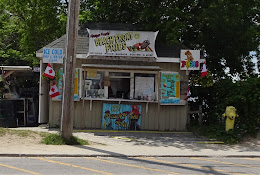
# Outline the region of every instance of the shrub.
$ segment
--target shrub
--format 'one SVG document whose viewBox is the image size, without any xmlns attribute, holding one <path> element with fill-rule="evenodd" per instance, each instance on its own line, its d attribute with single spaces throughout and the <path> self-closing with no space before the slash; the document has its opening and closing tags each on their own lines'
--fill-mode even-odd
<svg viewBox="0 0 260 175">
<path fill-rule="evenodd" d="M 230 79 L 224 79 L 214 83 L 213 87 L 192 87 L 192 94 L 199 97 L 199 100 L 194 104 L 198 103 L 203 105 L 203 125 L 207 125 L 208 130 L 204 131 L 212 134 L 216 132 L 215 138 L 218 134 L 227 142 L 231 143 L 235 143 L 239 141 L 243 136 L 248 135 L 255 136 L 259 129 L 260 123 L 260 78 L 256 77 L 248 78 L 245 80 L 234 82 Z M 235 129 L 231 132 L 223 132 L 223 128 L 220 127 L 216 128 L 216 125 L 220 125 L 225 126 L 224 118 L 222 118 L 222 114 L 224 113 L 227 106 L 234 106 L 237 110 L 239 117 L 235 119 Z M 195 105 L 191 103 L 190 105 Z"/>
</svg>

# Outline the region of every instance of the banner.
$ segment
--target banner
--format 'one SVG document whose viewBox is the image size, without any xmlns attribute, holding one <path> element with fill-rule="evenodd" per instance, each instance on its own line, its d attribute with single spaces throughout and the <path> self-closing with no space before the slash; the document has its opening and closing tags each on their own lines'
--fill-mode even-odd
<svg viewBox="0 0 260 175">
<path fill-rule="evenodd" d="M 200 61 L 199 63 L 200 57 L 200 51 L 198 50 L 181 50 L 181 54 L 180 56 L 181 60 L 180 65 L 180 70 L 200 70 Z"/>
<path fill-rule="evenodd" d="M 162 104 L 169 103 L 180 103 L 180 74 L 172 73 L 161 73 L 161 102 Z"/>
<path fill-rule="evenodd" d="M 155 50 L 155 42 L 158 31 L 156 32 L 134 31 L 121 31 L 93 30 L 89 30 L 88 28 L 89 36 L 89 51 L 88 56 L 116 56 L 139 57 L 152 57 L 157 58 L 157 56 Z"/>
<path fill-rule="evenodd" d="M 112 104 L 104 103 L 103 105 L 102 120 L 102 124 L 101 128 L 103 129 L 116 130 L 140 130 L 141 120 L 141 105 L 137 105 L 117 104 Z"/>
<path fill-rule="evenodd" d="M 74 100 L 79 100 L 79 73 L 80 69 L 76 68 L 75 72 L 74 87 Z M 64 69 L 60 68 L 58 74 L 59 74 L 58 85 L 58 89 L 60 96 L 59 94 L 58 99 L 61 99 L 62 94 L 62 90 L 63 78 L 64 78 L 63 74 L 63 70 Z"/>
</svg>

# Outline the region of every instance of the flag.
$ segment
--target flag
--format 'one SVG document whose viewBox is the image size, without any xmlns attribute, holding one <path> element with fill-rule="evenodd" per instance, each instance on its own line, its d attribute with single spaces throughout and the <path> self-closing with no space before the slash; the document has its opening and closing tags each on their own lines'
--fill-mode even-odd
<svg viewBox="0 0 260 175">
<path fill-rule="evenodd" d="M 204 61 L 201 73 L 201 77 L 203 77 L 207 75 L 208 74 L 207 71 L 205 62 Z"/>
<path fill-rule="evenodd" d="M 55 72 L 49 63 L 48 66 L 47 66 L 45 71 L 43 75 L 51 79 L 54 79 L 55 73 Z"/>
<path fill-rule="evenodd" d="M 54 81 L 50 89 L 49 94 L 51 98 L 55 97 L 59 95 L 59 92 L 57 87 L 55 83 Z"/>
<path fill-rule="evenodd" d="M 186 99 L 190 98 L 191 95 L 190 88 L 188 85 L 187 91 L 187 95 L 185 99 L 183 100 L 188 100 Z"/>
</svg>

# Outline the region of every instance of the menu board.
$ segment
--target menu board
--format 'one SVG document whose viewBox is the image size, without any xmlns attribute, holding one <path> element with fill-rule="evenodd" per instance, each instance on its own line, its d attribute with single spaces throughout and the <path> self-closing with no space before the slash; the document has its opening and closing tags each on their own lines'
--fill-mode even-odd
<svg viewBox="0 0 260 175">
<path fill-rule="evenodd" d="M 180 74 L 176 73 L 161 73 L 161 98 L 160 102 L 163 104 L 172 103 L 180 103 Z"/>
</svg>

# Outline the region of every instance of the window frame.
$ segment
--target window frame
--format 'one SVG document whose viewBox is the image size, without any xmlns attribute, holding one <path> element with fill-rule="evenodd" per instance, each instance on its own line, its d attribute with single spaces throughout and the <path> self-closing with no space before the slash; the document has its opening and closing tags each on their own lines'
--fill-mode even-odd
<svg viewBox="0 0 260 175">
<path fill-rule="evenodd" d="M 153 74 L 154 76 L 154 85 L 155 99 L 152 101 L 149 102 L 159 102 L 159 81 L 158 76 L 160 73 L 160 71 L 157 66 L 156 68 L 158 69 L 144 70 L 138 69 L 138 67 L 137 65 L 137 69 L 130 69 L 124 68 L 124 70 L 122 69 L 117 69 L 109 67 L 100 67 L 92 68 L 94 67 L 89 67 L 82 65 L 80 83 L 81 83 L 80 88 L 81 91 L 83 88 L 83 82 L 84 74 L 86 74 L 88 73 L 86 73 L 88 69 L 96 69 L 98 73 L 100 71 L 101 71 L 105 72 L 105 76 L 108 76 L 111 78 L 130 78 L 130 98 L 128 99 L 116 98 L 118 99 L 109 99 L 108 96 L 108 86 L 104 86 L 104 97 L 105 98 L 101 99 L 98 100 L 122 101 L 147 101 L 146 99 L 144 100 L 140 100 L 134 99 L 135 87 L 135 74 Z M 110 72 L 114 72 L 118 73 L 122 72 L 123 73 L 130 73 L 130 76 L 118 76 L 114 75 L 112 76 L 110 77 L 109 75 Z M 85 95 L 82 91 L 81 94 L 81 98 L 83 98 L 83 96 L 85 100 L 97 100 L 97 98 L 91 98 L 84 97 Z M 142 68 L 145 68 L 145 66 L 142 66 Z"/>
</svg>

